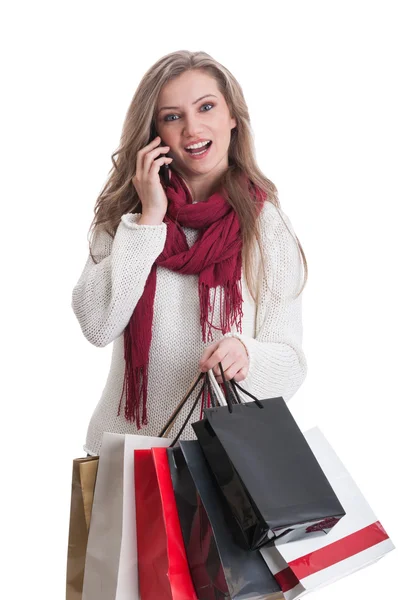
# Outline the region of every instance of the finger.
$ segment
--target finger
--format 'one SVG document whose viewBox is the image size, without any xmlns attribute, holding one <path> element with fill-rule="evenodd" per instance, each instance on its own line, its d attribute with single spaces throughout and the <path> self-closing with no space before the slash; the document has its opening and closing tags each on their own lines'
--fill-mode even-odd
<svg viewBox="0 0 398 600">
<path fill-rule="evenodd" d="M 150 169 L 154 159 L 156 157 L 161 153 L 166 153 L 170 150 L 169 146 L 160 146 L 161 140 L 160 135 L 148 144 L 142 148 L 137 152 L 136 165 L 136 173 L 138 178 L 143 175 L 148 175 Z"/>
<path fill-rule="evenodd" d="M 139 177 L 143 171 L 144 159 L 145 155 L 151 150 L 155 148 L 160 144 L 161 140 L 160 136 L 156 136 L 151 142 L 137 151 L 136 162 L 136 173 Z"/>
<path fill-rule="evenodd" d="M 220 342 L 216 341 L 206 347 L 199 362 L 199 366 L 203 372 L 209 370 L 206 365 L 207 362 L 209 358 L 217 347 L 218 347 L 219 343 Z"/>
<path fill-rule="evenodd" d="M 248 372 L 248 368 L 247 366 L 243 366 L 235 375 L 234 377 L 233 377 L 235 381 L 239 383 L 240 382 L 247 378 Z"/>
<path fill-rule="evenodd" d="M 237 382 L 243 381 L 247 376 L 247 372 L 248 370 L 246 366 L 239 367 L 241 366 L 235 364 L 229 369 L 224 372 L 225 380 L 229 382 L 232 378 Z M 221 375 L 216 377 L 216 381 L 221 384 L 223 383 L 223 379 Z"/>
<path fill-rule="evenodd" d="M 223 368 L 224 374 L 233 364 L 235 359 L 233 357 L 229 352 L 221 362 L 222 370 Z M 217 363 L 213 368 L 213 371 L 216 377 L 218 376 L 222 377 L 221 372 L 221 370 L 219 364 L 221 363 Z"/>
<path fill-rule="evenodd" d="M 150 175 L 154 172 L 159 174 L 160 168 L 161 166 L 165 164 L 169 164 L 174 160 L 170 157 L 168 157 L 164 156 L 154 160 L 150 166 L 149 170 L 148 175 Z"/>
<path fill-rule="evenodd" d="M 143 147 L 137 152 L 137 157 L 138 155 L 142 156 L 142 155 L 158 146 L 161 142 L 161 138 L 158 134 L 154 139 L 150 141 L 147 145 Z"/>
<path fill-rule="evenodd" d="M 225 378 L 228 382 L 229 381 L 237 375 L 245 365 L 245 362 L 242 360 L 237 360 L 239 361 L 234 361 L 232 365 L 227 369 L 224 372 Z"/>
<path fill-rule="evenodd" d="M 203 366 L 205 369 L 207 371 L 211 369 L 216 366 L 219 362 L 222 362 L 227 354 L 227 350 L 220 345 L 218 345 L 218 346 L 207 359 L 204 363 Z"/>
<path fill-rule="evenodd" d="M 159 157 L 160 160 L 159 154 L 166 154 L 170 150 L 170 146 L 160 146 L 144 155 L 143 162 L 143 175 L 149 175 L 154 163 L 155 159 Z"/>
</svg>

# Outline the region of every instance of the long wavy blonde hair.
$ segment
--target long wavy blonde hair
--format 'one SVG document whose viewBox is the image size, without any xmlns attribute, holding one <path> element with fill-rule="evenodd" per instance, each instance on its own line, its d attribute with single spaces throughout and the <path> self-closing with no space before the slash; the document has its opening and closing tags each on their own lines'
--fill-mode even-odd
<svg viewBox="0 0 398 600">
<path fill-rule="evenodd" d="M 157 100 L 163 85 L 189 70 L 199 70 L 215 78 L 219 90 L 223 95 L 232 117 L 236 119 L 237 126 L 232 130 L 228 156 L 228 167 L 218 183 L 227 200 L 236 212 L 239 218 L 242 240 L 242 256 L 244 276 L 251 296 L 257 303 L 259 290 L 259 278 L 253 255 L 254 243 L 258 244 L 264 275 L 265 273 L 265 259 L 261 241 L 258 220 L 258 212 L 247 182 L 251 182 L 267 194 L 267 201 L 271 202 L 280 210 L 280 205 L 276 186 L 260 171 L 255 158 L 255 151 L 249 114 L 241 86 L 229 70 L 203 51 L 194 52 L 181 50 L 163 56 L 145 73 L 132 99 L 125 118 L 119 147 L 111 156 L 113 167 L 95 205 L 94 218 L 90 226 L 93 236 L 97 228 L 104 229 L 113 239 L 123 214 L 130 212 L 142 213 L 141 202 L 132 182 L 135 173 L 137 152 L 152 140 L 155 129 L 155 124 Z M 305 274 L 303 284 L 296 297 L 303 291 L 308 277 L 308 269 L 305 255 L 297 236 L 295 236 L 303 261 Z M 92 239 L 90 245 L 90 256 L 96 262 L 91 250 Z"/>
</svg>

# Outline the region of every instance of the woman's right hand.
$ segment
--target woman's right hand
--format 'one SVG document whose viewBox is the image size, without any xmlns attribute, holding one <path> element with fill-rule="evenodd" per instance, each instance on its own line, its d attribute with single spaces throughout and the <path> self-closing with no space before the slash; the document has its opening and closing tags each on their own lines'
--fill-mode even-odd
<svg viewBox="0 0 398 600">
<path fill-rule="evenodd" d="M 158 135 L 154 140 L 137 152 L 136 172 L 132 179 L 133 184 L 139 196 L 142 206 L 142 215 L 137 224 L 161 224 L 167 211 L 167 198 L 160 179 L 159 172 L 160 166 L 170 163 L 173 159 L 170 157 L 162 156 L 158 159 L 159 154 L 166 153 L 170 150 L 170 146 L 159 146 L 161 140 Z"/>
</svg>

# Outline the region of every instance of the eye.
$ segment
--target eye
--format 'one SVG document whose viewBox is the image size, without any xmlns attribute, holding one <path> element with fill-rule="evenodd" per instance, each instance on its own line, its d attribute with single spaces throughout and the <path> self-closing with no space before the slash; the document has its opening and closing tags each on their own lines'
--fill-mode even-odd
<svg viewBox="0 0 398 600">
<path fill-rule="evenodd" d="M 176 119 L 170 119 L 167 117 L 171 117 L 178 116 L 174 114 L 170 114 L 165 116 L 163 120 L 167 122 L 173 121 Z M 215 105 L 211 103 L 206 103 L 201 106 L 201 108 L 209 106 L 212 108 Z M 208 110 L 207 110 L 203 112 L 208 112 Z"/>
</svg>

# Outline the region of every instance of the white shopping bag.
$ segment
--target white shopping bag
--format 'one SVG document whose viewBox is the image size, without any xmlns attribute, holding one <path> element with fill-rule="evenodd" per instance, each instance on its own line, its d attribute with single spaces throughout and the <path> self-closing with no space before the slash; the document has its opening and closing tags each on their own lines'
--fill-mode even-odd
<svg viewBox="0 0 398 600">
<path fill-rule="evenodd" d="M 348 472 L 319 429 L 315 427 L 304 433 L 305 437 L 346 512 L 340 520 L 326 535 L 321 537 L 309 534 L 305 539 L 283 543 L 283 538 L 276 540 L 274 546 L 263 547 L 260 552 L 281 588 L 286 600 L 294 600 L 308 593 L 344 577 L 376 561 L 395 548 L 391 540 Z"/>
<path fill-rule="evenodd" d="M 87 547 L 82 600 L 139 600 L 137 556 L 134 474 L 134 450 L 156 447 L 168 447 L 172 440 L 165 438 L 124 434 L 104 433 L 100 452 Z"/>
</svg>

